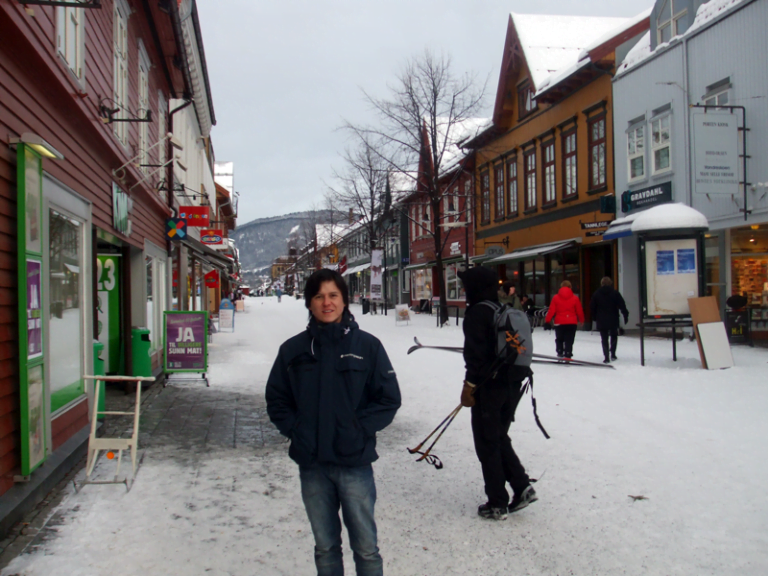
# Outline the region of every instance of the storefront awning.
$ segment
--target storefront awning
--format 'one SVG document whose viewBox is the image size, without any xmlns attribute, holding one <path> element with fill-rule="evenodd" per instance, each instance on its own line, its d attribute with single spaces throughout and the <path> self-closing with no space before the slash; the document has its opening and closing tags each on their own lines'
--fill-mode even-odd
<svg viewBox="0 0 768 576">
<path fill-rule="evenodd" d="M 184 244 L 195 253 L 203 258 L 212 265 L 223 270 L 234 271 L 234 261 L 224 255 L 220 252 L 212 249 L 201 242 L 192 238 L 188 234 L 185 238 L 181 239 L 181 243 Z"/>
<path fill-rule="evenodd" d="M 402 270 L 407 271 L 408 271 L 417 269 L 426 268 L 428 264 L 426 263 L 420 263 L 416 264 L 412 264 L 407 266 Z"/>
<path fill-rule="evenodd" d="M 79 266 L 73 265 L 66 263 L 65 264 L 66 268 L 71 272 L 75 274 L 79 274 L 80 272 Z"/>
<path fill-rule="evenodd" d="M 360 272 L 369 268 L 370 268 L 371 264 L 370 261 L 369 263 L 363 264 L 355 267 L 349 268 L 343 273 L 342 272 L 342 276 L 346 276 Z"/>
<path fill-rule="evenodd" d="M 485 264 L 497 265 L 520 260 L 532 258 L 559 251 L 575 246 L 580 242 L 580 239 L 571 239 L 569 240 L 545 244 L 524 248 L 486 261 Z"/>
</svg>

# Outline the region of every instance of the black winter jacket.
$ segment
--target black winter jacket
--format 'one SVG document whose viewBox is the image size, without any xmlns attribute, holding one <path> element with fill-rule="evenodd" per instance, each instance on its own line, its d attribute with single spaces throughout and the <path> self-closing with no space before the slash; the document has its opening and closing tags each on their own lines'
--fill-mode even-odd
<svg viewBox="0 0 768 576">
<path fill-rule="evenodd" d="M 378 458 L 375 448 L 376 433 L 391 423 L 401 403 L 399 387 L 394 370 L 382 345 L 377 338 L 359 329 L 351 314 L 345 312 L 341 323 L 323 325 L 312 319 L 306 330 L 283 343 L 271 371 L 266 388 L 267 413 L 281 434 L 291 439 L 289 456 L 302 467 L 325 463 L 353 467 L 371 463 Z"/>
<path fill-rule="evenodd" d="M 496 348 L 497 336 L 494 324 L 494 309 L 479 302 L 486 301 L 498 304 L 497 284 L 499 276 L 487 268 L 472 268 L 459 274 L 467 295 L 468 306 L 466 310 L 463 324 L 464 340 L 464 357 L 466 369 L 465 379 L 473 384 L 496 388 L 524 380 L 530 372 L 526 367 L 514 366 L 514 357 L 510 357 L 493 378 L 492 372 L 496 362 Z"/>
<path fill-rule="evenodd" d="M 592 319 L 597 323 L 598 330 L 605 330 L 618 329 L 619 325 L 619 311 L 624 316 L 626 324 L 628 316 L 628 311 L 624 300 L 620 293 L 611 286 L 601 286 L 593 295 L 591 299 L 590 306 Z"/>
</svg>

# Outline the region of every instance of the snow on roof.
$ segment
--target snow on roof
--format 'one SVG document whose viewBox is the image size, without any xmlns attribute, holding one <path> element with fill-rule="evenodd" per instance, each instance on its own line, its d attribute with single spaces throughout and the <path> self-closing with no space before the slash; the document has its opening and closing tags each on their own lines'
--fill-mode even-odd
<svg viewBox="0 0 768 576">
<path fill-rule="evenodd" d="M 442 173 L 450 172 L 467 154 L 461 149 L 460 145 L 464 142 L 473 138 L 492 125 L 492 119 L 488 118 L 468 118 L 464 120 L 451 122 L 447 117 L 437 117 L 437 130 L 441 142 L 437 144 L 441 144 L 447 141 L 446 149 L 443 154 L 440 168 Z M 450 131 L 450 133 L 446 135 L 446 131 Z"/>
<path fill-rule="evenodd" d="M 611 30 L 624 23 L 627 19 L 621 18 L 522 14 L 511 13 L 511 17 L 521 45 L 523 49 L 533 85 L 538 90 L 551 73 L 571 65 L 578 60 L 581 51 L 596 39 L 601 37 Z"/>
<path fill-rule="evenodd" d="M 698 211 L 682 203 L 672 203 L 655 206 L 637 215 L 632 224 L 632 233 L 655 230 L 689 229 L 708 229 L 709 225 L 706 217 Z"/>
<path fill-rule="evenodd" d="M 609 31 L 598 38 L 589 45 L 585 47 L 579 56 L 580 60 L 588 57 L 589 52 L 599 47 L 603 44 L 618 36 L 633 27 L 648 19 L 652 11 L 653 6 L 650 7 L 634 17 L 626 19 L 622 24 Z"/>
<path fill-rule="evenodd" d="M 339 240 L 347 230 L 347 225 L 337 223 L 333 225 L 329 224 L 316 224 L 315 231 L 318 249 L 329 246 Z"/>
<path fill-rule="evenodd" d="M 667 47 L 670 42 L 674 42 L 692 34 L 703 27 L 711 21 L 735 6 L 744 2 L 746 0 L 709 0 L 709 2 L 701 5 L 698 10 L 694 21 L 690 27 L 681 35 L 673 37 L 671 41 L 658 44 L 653 52 L 657 52 Z M 646 60 L 652 53 L 650 45 L 650 30 L 631 51 L 627 55 L 624 61 L 617 71 L 617 76 Z"/>
</svg>

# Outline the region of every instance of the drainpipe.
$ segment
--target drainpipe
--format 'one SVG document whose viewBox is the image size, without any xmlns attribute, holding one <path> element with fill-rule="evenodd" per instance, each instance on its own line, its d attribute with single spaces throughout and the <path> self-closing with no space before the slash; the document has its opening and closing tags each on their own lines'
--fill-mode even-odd
<svg viewBox="0 0 768 576">
<path fill-rule="evenodd" d="M 686 201 L 688 205 L 692 207 L 692 171 L 690 149 L 691 142 L 690 133 L 690 118 L 689 77 L 688 52 L 688 38 L 684 35 L 683 40 L 683 91 L 685 100 L 684 111 L 684 148 L 686 176 L 684 180 L 686 188 Z"/>
<path fill-rule="evenodd" d="M 178 310 L 184 310 L 181 306 L 182 282 L 181 271 L 183 268 L 181 264 L 182 255 L 181 246 L 176 246 L 171 242 L 170 238 L 166 238 L 166 250 L 167 254 L 171 255 L 171 261 L 169 267 L 171 276 L 171 280 L 169 284 L 171 288 L 170 293 L 172 294 L 173 261 L 172 256 L 172 250 L 179 250 L 178 257 L 178 286 L 177 290 L 178 298 Z M 167 189 L 167 204 L 175 218 L 177 213 L 173 205 L 174 168 L 175 162 L 171 161 L 168 166 L 166 175 Z M 192 104 L 192 99 L 187 99 L 184 103 L 169 112 L 168 129 L 171 134 L 174 130 L 173 125 L 174 115 L 185 108 Z M 174 150 L 169 140 L 166 145 L 173 159 Z"/>
</svg>

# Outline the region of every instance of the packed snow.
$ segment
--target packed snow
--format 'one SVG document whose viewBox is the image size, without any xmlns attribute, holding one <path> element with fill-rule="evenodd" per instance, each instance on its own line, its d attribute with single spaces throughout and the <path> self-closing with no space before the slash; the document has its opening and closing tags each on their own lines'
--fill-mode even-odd
<svg viewBox="0 0 768 576">
<path fill-rule="evenodd" d="M 670 203 L 653 207 L 640 213 L 633 219 L 631 228 L 634 233 L 653 230 L 662 230 L 683 229 L 687 230 L 700 229 L 706 230 L 710 227 L 706 216 L 693 208 L 681 203 Z"/>
<path fill-rule="evenodd" d="M 458 404 L 464 364 L 460 354 L 423 349 L 406 355 L 415 335 L 424 344 L 462 346 L 461 327 L 435 328 L 435 316 L 414 315 L 409 325 L 396 325 L 394 315 L 360 316 L 360 306 L 352 305 L 361 327 L 382 339 L 397 372 L 404 402 L 393 424 L 379 435 L 379 461 L 374 464 L 378 494 L 376 514 L 385 572 L 391 575 L 723 575 L 757 576 L 768 573 L 768 465 L 764 441 L 768 434 L 767 350 L 734 347 L 735 367 L 724 371 L 702 370 L 696 344 L 687 340 L 678 343 L 678 362 L 673 362 L 670 340 L 646 340 L 647 367 L 640 367 L 638 338 L 620 337 L 616 370 L 557 365 L 536 365 L 535 391 L 540 419 L 553 438 L 545 440 L 533 421 L 529 396 L 523 397 L 511 433 L 515 448 L 536 483 L 539 501 L 502 522 L 485 521 L 476 515 L 476 506 L 485 501 L 479 465 L 474 455 L 468 410 L 463 410 L 433 450 L 445 464 L 442 471 L 416 459 L 405 450 L 417 444 Z M 148 449 L 130 493 L 122 485 L 86 486 L 77 494 L 71 491 L 57 510 L 56 534 L 33 551 L 14 560 L 2 575 L 72 576 L 158 574 L 181 575 L 314 575 L 313 541 L 300 496 L 297 466 L 288 458 L 286 442 L 265 448 L 242 447 L 186 456 L 178 446 Z M 275 298 L 248 298 L 245 313 L 238 313 L 235 334 L 216 333 L 211 350 L 210 397 L 223 392 L 261 395 L 280 342 L 302 329 L 308 317 L 302 302 L 284 296 L 280 305 Z M 577 359 L 601 360 L 599 334 L 578 332 L 574 349 Z M 554 354 L 554 333 L 534 330 L 535 352 Z M 345 534 L 346 575 L 355 573 Z M 110 462 L 100 460 L 96 469 L 104 471 Z"/>
</svg>

